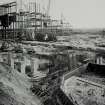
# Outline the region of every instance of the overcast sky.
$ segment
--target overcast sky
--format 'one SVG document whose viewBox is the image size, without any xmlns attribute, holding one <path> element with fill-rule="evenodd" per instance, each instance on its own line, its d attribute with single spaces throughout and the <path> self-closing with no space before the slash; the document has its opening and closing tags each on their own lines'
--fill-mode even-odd
<svg viewBox="0 0 105 105">
<path fill-rule="evenodd" d="M 50 15 L 55 18 L 60 19 L 62 13 L 63 15 L 64 18 L 65 16 L 65 20 L 69 21 L 74 28 L 105 28 L 105 0 L 51 0 Z M 43 5 L 45 5 L 45 9 L 46 8 L 48 1 L 49 0 L 38 0 L 36 1 L 42 2 Z M 9 0 L 0 0 L 1 3 L 5 1 L 11 1 Z M 26 1 L 28 0 L 24 0 L 22 1 Z M 36 0 L 32 0 L 30 1 L 34 1 Z M 18 1 L 20 0 L 16 0 Z"/>
</svg>

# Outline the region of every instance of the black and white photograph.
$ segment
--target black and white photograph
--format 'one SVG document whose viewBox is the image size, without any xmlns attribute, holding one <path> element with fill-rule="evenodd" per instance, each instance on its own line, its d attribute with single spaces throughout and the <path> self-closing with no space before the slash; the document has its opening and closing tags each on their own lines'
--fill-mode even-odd
<svg viewBox="0 0 105 105">
<path fill-rule="evenodd" d="M 105 0 L 0 0 L 0 105 L 105 105 L 105 12 Z"/>
</svg>

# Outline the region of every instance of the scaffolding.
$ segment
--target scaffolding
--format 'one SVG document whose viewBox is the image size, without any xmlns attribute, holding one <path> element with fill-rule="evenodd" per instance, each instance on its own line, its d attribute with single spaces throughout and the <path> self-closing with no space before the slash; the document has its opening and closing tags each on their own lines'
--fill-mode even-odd
<svg viewBox="0 0 105 105">
<path fill-rule="evenodd" d="M 16 20 L 16 2 L 11 2 L 11 3 L 0 5 L 0 17 L 1 25 L 0 23 L 1 28 L 0 26 L 2 36 L 0 36 L 4 39 L 8 38 L 7 37 L 7 33 L 6 35 L 7 31 L 7 30 L 12 29 L 13 33 L 13 37 L 12 35 L 13 39 L 15 35 L 14 26 L 15 24 L 14 23 Z"/>
<path fill-rule="evenodd" d="M 54 20 L 43 11 L 42 13 L 41 9 L 40 4 L 39 4 L 36 2 L 30 2 L 26 5 L 25 6 L 25 7 L 29 8 L 27 10 L 23 10 L 22 6 L 21 5 L 19 9 L 18 7 L 19 7 L 17 2 L 13 2 L 9 3 L 0 5 L 0 29 L 1 39 L 11 39 L 15 40 L 25 38 L 30 39 L 29 37 L 34 40 L 35 39 L 35 35 L 38 33 L 44 33 L 42 34 L 48 33 L 55 34 L 62 30 L 62 24 L 60 24 L 58 20 Z M 66 28 L 62 31 L 67 30 L 67 26 Z M 23 5 L 23 3 L 20 4 Z"/>
</svg>

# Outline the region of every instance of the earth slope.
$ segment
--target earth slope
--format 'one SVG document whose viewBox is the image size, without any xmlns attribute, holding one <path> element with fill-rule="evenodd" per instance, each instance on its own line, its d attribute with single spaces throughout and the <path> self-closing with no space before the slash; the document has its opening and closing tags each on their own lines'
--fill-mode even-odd
<svg viewBox="0 0 105 105">
<path fill-rule="evenodd" d="M 30 91 L 31 84 L 28 80 L 28 78 L 24 75 L 20 73 L 19 73 L 15 70 L 14 70 L 7 65 L 2 63 L 0 63 L 0 105 L 40 105 L 40 102 L 35 95 L 34 97 Z"/>
</svg>

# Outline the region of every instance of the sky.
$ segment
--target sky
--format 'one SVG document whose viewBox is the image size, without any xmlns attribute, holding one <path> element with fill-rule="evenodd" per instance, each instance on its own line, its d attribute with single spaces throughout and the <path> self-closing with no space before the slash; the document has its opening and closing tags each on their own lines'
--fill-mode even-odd
<svg viewBox="0 0 105 105">
<path fill-rule="evenodd" d="M 54 17 L 58 16 L 56 17 L 60 16 L 61 12 L 62 13 L 66 20 L 70 22 L 73 27 L 78 28 L 105 28 L 105 0 L 54 0 L 56 1 L 52 0 L 53 1 L 52 4 L 52 8 L 51 6 L 52 10 L 51 13 Z"/>
<path fill-rule="evenodd" d="M 60 19 L 61 18 L 61 14 L 63 15 L 64 19 L 70 23 L 71 23 L 72 27 L 77 28 L 105 28 L 105 0 L 51 0 L 51 4 L 49 12 L 51 16 L 52 17 L 56 19 Z M 43 4 L 45 7 L 46 8 L 48 4 L 48 0 L 36 0 L 36 1 L 40 2 L 42 6 Z M 0 0 L 0 3 L 9 1 L 11 0 Z M 23 0 L 23 2 L 25 2 L 28 0 Z M 31 0 L 31 1 L 35 1 L 35 0 Z M 20 0 L 16 0 L 18 1 Z"/>
</svg>

